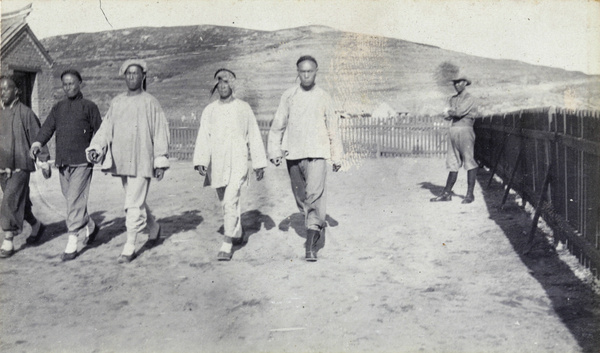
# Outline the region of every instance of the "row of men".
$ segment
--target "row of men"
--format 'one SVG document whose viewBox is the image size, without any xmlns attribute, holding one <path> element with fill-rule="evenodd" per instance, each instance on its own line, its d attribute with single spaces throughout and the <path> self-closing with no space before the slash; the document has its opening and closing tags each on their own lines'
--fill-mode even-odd
<svg viewBox="0 0 600 353">
<path fill-rule="evenodd" d="M 161 229 L 146 202 L 151 178 L 161 180 L 169 166 L 168 154 L 169 134 L 168 122 L 158 101 L 146 91 L 147 64 L 141 60 L 127 60 L 118 73 L 126 79 L 127 91 L 112 99 L 107 115 L 102 120 L 97 105 L 81 96 L 82 76 L 75 70 L 66 70 L 61 75 L 62 86 L 67 97 L 55 105 L 41 127 L 36 115 L 18 100 L 19 91 L 11 77 L 0 78 L 2 93 L 2 124 L 3 142 L 1 148 L 0 163 L 3 197 L 0 215 L 4 238 L 0 251 L 0 257 L 11 257 L 14 252 L 13 238 L 22 232 L 24 220 L 31 224 L 32 231 L 26 242 L 37 243 L 44 232 L 45 226 L 33 216 L 29 194 L 29 173 L 35 170 L 34 160 L 47 178 L 51 176 L 47 145 L 52 136 L 56 135 L 56 153 L 55 162 L 60 174 L 60 185 L 67 204 L 67 245 L 61 257 L 64 262 L 76 258 L 78 253 L 78 239 L 82 238 L 84 246 L 94 241 L 99 229 L 87 212 L 87 204 L 94 163 L 100 163 L 102 170 L 120 178 L 124 189 L 127 237 L 118 262 L 130 262 L 136 257 L 135 246 L 139 233 L 148 228 L 150 245 L 160 238 Z M 283 95 L 269 134 L 269 160 L 277 166 L 286 161 L 297 206 L 305 215 L 307 233 L 306 260 L 316 261 L 316 244 L 325 226 L 326 160 L 333 160 L 333 171 L 339 171 L 343 150 L 331 97 L 314 83 L 319 66 L 312 56 L 303 56 L 296 63 L 300 84 L 286 91 Z M 267 159 L 256 119 L 249 104 L 235 97 L 235 72 L 220 68 L 215 74 L 216 84 L 211 93 L 218 91 L 219 97 L 203 110 L 194 153 L 194 167 L 205 179 L 205 185 L 215 188 L 224 213 L 224 240 L 216 258 L 226 261 L 231 260 L 233 244 L 243 242 L 240 202 L 241 187 L 248 181 L 248 160 L 252 159 L 252 167 L 258 181 L 263 178 Z"/>
<path fill-rule="evenodd" d="M 42 126 L 33 112 L 18 101 L 18 88 L 10 77 L 1 77 L 2 101 L 2 142 L 0 146 L 0 179 L 4 195 L 0 212 L 0 220 L 4 234 L 0 257 L 9 257 L 14 253 L 13 238 L 22 231 L 24 220 L 31 224 L 32 232 L 26 242 L 37 243 L 46 227 L 33 216 L 29 194 L 29 173 L 35 170 L 34 161 L 36 157 L 45 177 L 50 177 L 49 156 L 46 144 L 56 134 L 56 154 L 55 163 L 59 170 L 61 188 L 67 204 L 68 241 L 62 259 L 66 261 L 77 258 L 78 239 L 83 238 L 84 246 L 94 241 L 99 229 L 88 214 L 87 203 L 94 163 L 100 163 L 102 170 L 120 178 L 124 189 L 127 237 L 118 262 L 130 262 L 136 257 L 135 244 L 139 233 L 147 227 L 150 246 L 160 238 L 161 229 L 146 202 L 151 177 L 161 180 L 169 167 L 168 152 L 169 134 L 168 123 L 158 101 L 146 91 L 147 64 L 141 60 L 127 60 L 118 73 L 126 79 L 127 91 L 114 98 L 103 120 L 95 103 L 83 98 L 80 90 L 83 77 L 76 70 L 68 70 L 60 74 L 66 98 L 55 105 Z M 295 62 L 300 83 L 284 91 L 268 136 L 268 159 L 277 167 L 285 160 L 297 206 L 304 215 L 307 232 L 306 261 L 317 261 L 316 245 L 326 225 L 325 218 L 327 159 L 332 162 L 334 172 L 340 170 L 343 150 L 331 96 L 315 83 L 319 65 L 313 56 L 302 56 Z M 252 167 L 259 181 L 263 178 L 267 160 L 256 119 L 249 104 L 235 97 L 236 73 L 227 69 L 218 69 L 214 76 L 216 83 L 210 94 L 218 91 L 219 97 L 203 110 L 193 160 L 194 169 L 205 178 L 205 185 L 215 188 L 222 206 L 224 221 L 224 239 L 217 256 L 218 260 L 228 261 L 232 258 L 232 246 L 244 241 L 241 219 L 240 199 L 241 189 L 248 181 L 248 160 L 252 159 Z M 468 191 L 463 203 L 473 202 L 473 189 L 477 164 L 473 158 L 473 100 L 463 89 L 472 82 L 464 77 L 453 80 L 457 95 L 451 98 L 449 116 L 452 121 L 446 165 L 450 172 L 444 193 L 430 201 L 450 201 L 452 188 L 461 165 L 469 170 Z"/>
</svg>

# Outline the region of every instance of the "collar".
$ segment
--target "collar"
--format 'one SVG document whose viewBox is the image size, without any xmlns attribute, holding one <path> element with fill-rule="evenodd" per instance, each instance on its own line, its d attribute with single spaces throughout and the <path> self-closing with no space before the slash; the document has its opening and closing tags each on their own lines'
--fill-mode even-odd
<svg viewBox="0 0 600 353">
<path fill-rule="evenodd" d="M 15 100 L 6 106 L 0 99 L 0 105 L 2 109 L 9 109 L 14 107 L 19 101 L 18 97 L 17 99 L 16 97 Z"/>
<path fill-rule="evenodd" d="M 73 97 L 67 97 L 68 100 L 72 101 L 79 100 L 83 98 L 83 96 L 81 92 L 77 92 L 79 93 L 75 96 Z"/>
</svg>

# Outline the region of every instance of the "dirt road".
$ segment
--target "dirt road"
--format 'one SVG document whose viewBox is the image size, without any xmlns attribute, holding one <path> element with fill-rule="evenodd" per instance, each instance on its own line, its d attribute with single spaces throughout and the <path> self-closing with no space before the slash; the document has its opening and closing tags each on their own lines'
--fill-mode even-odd
<svg viewBox="0 0 600 353">
<path fill-rule="evenodd" d="M 488 179 L 481 171 L 474 204 L 462 205 L 460 196 L 449 203 L 430 203 L 428 199 L 441 190 L 446 176 L 442 159 L 367 159 L 346 171 L 328 175 L 328 224 L 325 240 L 316 264 L 303 261 L 303 221 L 294 204 L 285 168 L 268 167 L 264 181 L 252 181 L 243 197 L 243 222 L 250 240 L 244 247 L 237 247 L 231 263 L 215 261 L 221 239 L 222 217 L 214 190 L 201 188 L 202 181 L 187 162 L 176 162 L 163 181 L 152 184 L 148 201 L 163 228 L 163 238 L 155 248 L 142 247 L 145 235 L 138 240 L 139 258 L 127 265 L 116 263 L 125 239 L 123 196 L 119 180 L 95 172 L 90 199 L 90 211 L 102 228 L 96 243 L 83 249 L 76 260 L 64 263 L 59 259 L 65 245 L 64 203 L 56 174 L 48 182 L 35 174 L 32 184 L 35 212 L 50 227 L 38 247 L 24 245 L 25 234 L 16 238 L 17 254 L 0 262 L 0 352 L 597 352 L 600 345 L 600 307 L 598 294 L 573 257 L 541 241 L 530 255 L 522 256 L 524 233 L 529 227 L 529 216 L 512 199 L 504 210 L 500 210 L 501 188 L 497 185 L 483 191 L 481 184 Z M 463 196 L 467 184 L 462 172 L 454 192 Z"/>
</svg>

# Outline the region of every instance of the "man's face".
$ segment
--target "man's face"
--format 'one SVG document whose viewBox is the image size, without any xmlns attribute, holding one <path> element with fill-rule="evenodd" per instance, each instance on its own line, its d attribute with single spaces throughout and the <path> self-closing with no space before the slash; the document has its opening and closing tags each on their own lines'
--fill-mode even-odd
<svg viewBox="0 0 600 353">
<path fill-rule="evenodd" d="M 12 80 L 8 79 L 2 79 L 0 82 L 0 88 L 1 94 L 0 92 L 2 103 L 6 105 L 11 103 L 15 100 L 18 90 L 15 84 Z"/>
<path fill-rule="evenodd" d="M 62 79 L 62 81 L 63 89 L 68 98 L 72 98 L 78 95 L 80 91 L 81 82 L 79 80 L 75 75 L 69 74 L 65 74 Z"/>
<path fill-rule="evenodd" d="M 317 66 L 312 60 L 306 60 L 299 63 L 297 67 L 298 75 L 301 81 L 301 85 L 305 87 L 310 87 L 314 84 L 316 76 L 318 70 Z"/>
<path fill-rule="evenodd" d="M 465 89 L 466 85 L 466 81 L 462 80 L 459 81 L 455 82 L 454 83 L 454 87 L 457 92 L 460 93 Z"/>
<path fill-rule="evenodd" d="M 220 78 L 219 76 L 217 87 L 217 89 L 219 93 L 221 99 L 225 99 L 229 98 L 232 94 L 232 89 L 228 79 L 226 78 Z"/>
<path fill-rule="evenodd" d="M 146 75 L 142 72 L 142 68 L 136 65 L 131 65 L 126 69 L 125 74 L 126 82 L 127 86 L 130 91 L 134 91 L 138 90 L 142 87 L 142 83 L 145 76 Z"/>
</svg>

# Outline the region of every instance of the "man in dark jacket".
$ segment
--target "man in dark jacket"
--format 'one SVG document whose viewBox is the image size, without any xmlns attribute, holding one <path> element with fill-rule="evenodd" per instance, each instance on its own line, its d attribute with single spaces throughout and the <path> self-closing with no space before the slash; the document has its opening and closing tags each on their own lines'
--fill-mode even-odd
<svg viewBox="0 0 600 353">
<path fill-rule="evenodd" d="M 92 175 L 93 165 L 87 161 L 85 150 L 88 146 L 95 132 L 99 129 L 102 120 L 97 105 L 90 100 L 84 99 L 80 90 L 82 79 L 80 73 L 75 70 L 66 70 L 61 75 L 62 85 L 67 98 L 57 103 L 52 109 L 41 128 L 31 148 L 30 155 L 34 160 L 36 155 L 56 133 L 56 154 L 55 165 L 59 168 L 61 189 L 67 203 L 67 215 L 68 241 L 65 251 L 62 255 L 62 261 L 73 260 L 77 255 L 77 242 L 79 234 L 85 232 L 84 245 L 92 242 L 98 231 L 98 227 L 88 214 L 87 203 Z"/>
<path fill-rule="evenodd" d="M 28 157 L 29 145 L 40 129 L 40 122 L 32 110 L 20 102 L 18 96 L 20 92 L 12 78 L 7 76 L 0 76 L 0 83 L 1 96 L 0 105 L 0 184 L 3 194 L 0 210 L 0 222 L 4 235 L 4 240 L 0 248 L 0 259 L 9 257 L 14 254 L 13 238 L 23 231 L 23 222 L 25 221 L 30 224 L 32 229 L 30 238 L 37 239 L 42 235 L 45 227 L 32 213 L 32 204 L 29 197 L 29 187 L 30 173 L 35 171 L 35 163 Z M 39 157 L 40 161 L 44 163 L 47 169 L 48 152 L 46 148 L 41 150 Z"/>
</svg>

